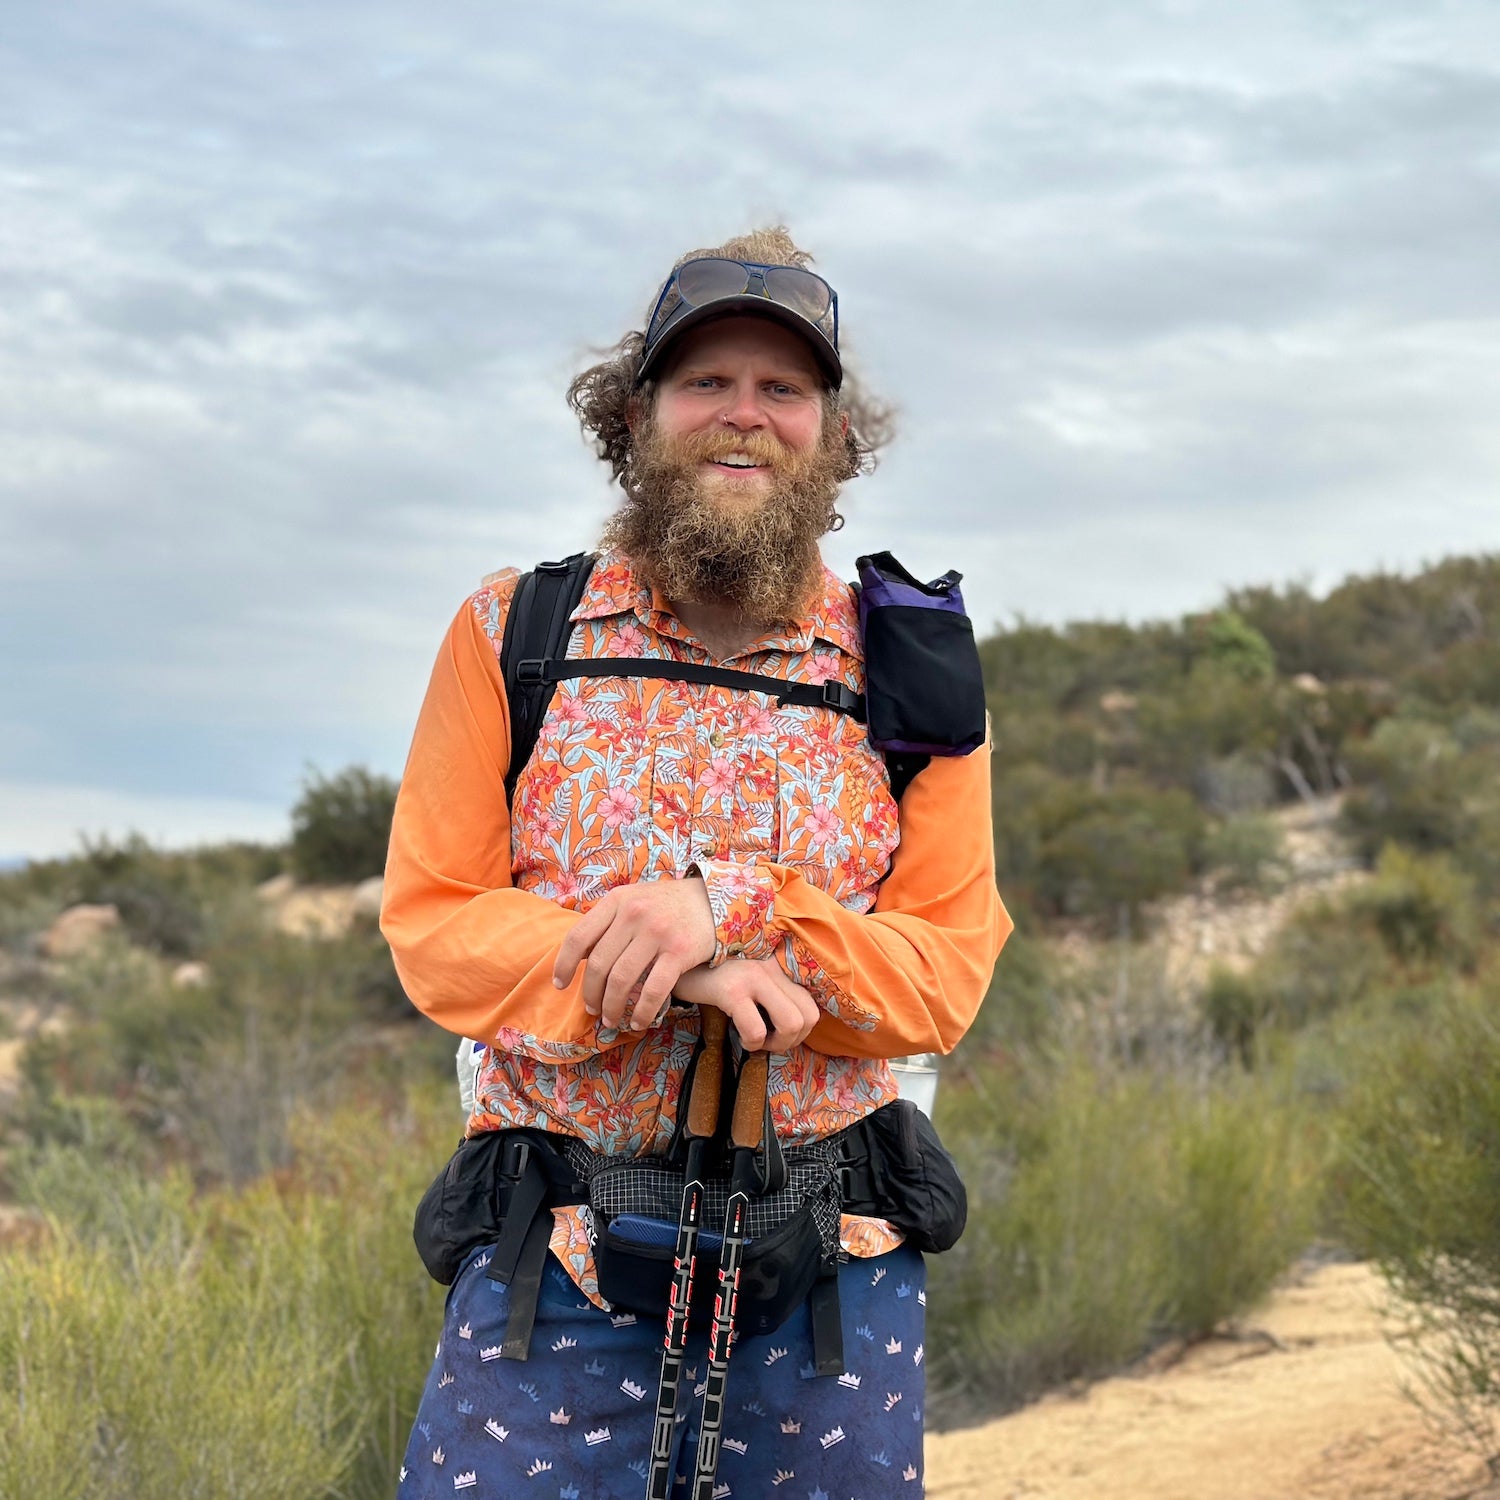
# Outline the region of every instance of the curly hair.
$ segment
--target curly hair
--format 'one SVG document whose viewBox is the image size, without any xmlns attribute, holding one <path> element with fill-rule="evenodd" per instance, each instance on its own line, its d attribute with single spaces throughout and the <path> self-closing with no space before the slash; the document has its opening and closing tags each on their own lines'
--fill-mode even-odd
<svg viewBox="0 0 1500 1500">
<path fill-rule="evenodd" d="M 566 396 L 585 434 L 592 439 L 598 457 L 610 466 L 612 478 L 628 490 L 634 448 L 627 418 L 632 402 L 644 399 L 648 407 L 654 399 L 654 381 L 646 381 L 638 392 L 636 382 L 645 351 L 645 331 L 632 329 L 612 348 L 601 351 L 607 357 L 574 377 Z M 865 390 L 859 379 L 846 365 L 841 391 L 825 390 L 824 397 L 829 413 L 848 416 L 842 481 L 874 471 L 880 451 L 894 435 L 894 409 Z M 796 245 L 785 225 L 773 225 L 730 238 L 718 246 L 691 250 L 678 258 L 673 269 L 698 257 L 723 257 L 770 265 L 809 266 L 813 257 Z M 648 321 L 654 300 L 642 322 Z"/>
</svg>

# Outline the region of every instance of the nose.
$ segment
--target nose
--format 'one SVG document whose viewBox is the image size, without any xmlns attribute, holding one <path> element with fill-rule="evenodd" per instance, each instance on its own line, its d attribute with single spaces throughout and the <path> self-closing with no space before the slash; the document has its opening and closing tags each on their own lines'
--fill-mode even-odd
<svg viewBox="0 0 1500 1500">
<path fill-rule="evenodd" d="M 758 392 L 753 382 L 736 382 L 730 389 L 719 417 L 725 425 L 740 431 L 752 431 L 765 426 L 765 417 Z"/>
</svg>

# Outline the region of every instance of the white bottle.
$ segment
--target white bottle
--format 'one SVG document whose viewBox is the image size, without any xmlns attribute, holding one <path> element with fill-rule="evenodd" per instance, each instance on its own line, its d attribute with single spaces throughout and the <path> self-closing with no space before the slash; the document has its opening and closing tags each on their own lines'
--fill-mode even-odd
<svg viewBox="0 0 1500 1500">
<path fill-rule="evenodd" d="M 466 1038 L 461 1039 L 456 1056 L 456 1067 L 460 1097 L 466 1120 L 474 1112 L 477 1078 L 485 1049 L 485 1043 Z"/>
</svg>

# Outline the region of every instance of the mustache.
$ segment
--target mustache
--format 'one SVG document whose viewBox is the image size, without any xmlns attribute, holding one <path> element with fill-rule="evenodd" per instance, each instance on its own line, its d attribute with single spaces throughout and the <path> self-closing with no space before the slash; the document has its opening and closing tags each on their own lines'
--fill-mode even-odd
<svg viewBox="0 0 1500 1500">
<path fill-rule="evenodd" d="M 776 469 L 784 469 L 792 463 L 793 455 L 779 440 L 765 432 L 738 433 L 725 428 L 676 436 L 670 442 L 674 458 L 689 463 L 720 461 L 734 454 L 745 454 L 757 464 Z"/>
</svg>

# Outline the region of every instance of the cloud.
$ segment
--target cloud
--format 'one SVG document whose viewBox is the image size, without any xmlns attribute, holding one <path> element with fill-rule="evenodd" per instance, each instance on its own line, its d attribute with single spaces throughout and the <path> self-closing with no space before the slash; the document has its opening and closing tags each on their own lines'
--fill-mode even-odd
<svg viewBox="0 0 1500 1500">
<path fill-rule="evenodd" d="M 419 16 L 405 5 L 116 4 L 22 10 L 0 63 L 0 612 L 16 683 L 0 713 L 0 776 L 140 797 L 287 805 L 304 767 L 363 760 L 395 772 L 442 626 L 482 572 L 587 545 L 611 501 L 560 399 L 571 369 L 636 319 L 673 254 L 759 220 L 787 216 L 839 287 L 853 356 L 903 407 L 904 438 L 880 473 L 852 488 L 832 561 L 889 545 L 929 574 L 962 561 L 975 617 L 1160 614 L 1201 606 L 1227 584 L 1413 563 L 1435 552 L 1493 547 L 1494 406 L 1500 73 L 1487 67 L 1500 26 L 1491 8 L 1133 3 L 1011 8 L 762 5 L 752 17 L 647 3 L 506 10 L 470 3 Z"/>
</svg>

